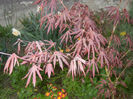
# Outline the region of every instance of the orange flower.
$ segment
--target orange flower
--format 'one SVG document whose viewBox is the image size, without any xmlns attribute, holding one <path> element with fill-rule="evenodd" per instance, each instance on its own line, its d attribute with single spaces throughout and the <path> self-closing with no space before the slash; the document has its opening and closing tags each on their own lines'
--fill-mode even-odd
<svg viewBox="0 0 133 99">
<path fill-rule="evenodd" d="M 51 93 L 53 93 L 52 89 L 50 92 Z"/>
<path fill-rule="evenodd" d="M 61 96 L 62 94 L 62 92 L 58 92 L 58 95 Z"/>
<path fill-rule="evenodd" d="M 64 93 L 65 93 L 65 90 L 63 89 L 60 90 Z"/>
<path fill-rule="evenodd" d="M 70 52 L 70 49 L 68 48 L 66 48 L 66 52 Z"/>
<path fill-rule="evenodd" d="M 53 95 L 53 93 L 51 96 L 52 99 Z"/>
<path fill-rule="evenodd" d="M 61 99 L 61 96 L 58 96 L 57 99 Z"/>
<path fill-rule="evenodd" d="M 46 91 L 45 96 L 49 96 L 50 94 L 51 93 L 47 92 Z"/>
<path fill-rule="evenodd" d="M 65 98 L 67 96 L 64 94 L 62 94 L 62 98 Z"/>
<path fill-rule="evenodd" d="M 67 93 L 65 93 L 65 96 L 67 96 Z"/>
<path fill-rule="evenodd" d="M 54 85 L 52 88 L 57 90 L 57 89 Z"/>
<path fill-rule="evenodd" d="M 52 86 L 51 82 L 49 85 Z"/>
<path fill-rule="evenodd" d="M 80 40 L 80 37 L 77 39 Z"/>
</svg>

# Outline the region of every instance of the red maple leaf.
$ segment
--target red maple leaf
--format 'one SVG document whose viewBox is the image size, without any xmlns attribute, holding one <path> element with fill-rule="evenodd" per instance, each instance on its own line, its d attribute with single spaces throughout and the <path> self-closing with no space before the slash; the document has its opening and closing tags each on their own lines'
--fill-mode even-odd
<svg viewBox="0 0 133 99">
<path fill-rule="evenodd" d="M 13 70 L 13 69 L 17 63 L 18 67 L 19 65 L 18 58 L 19 58 L 14 52 L 13 55 L 12 53 L 6 62 L 4 69 L 4 72 L 8 72 L 8 68 L 9 70 L 9 74 L 11 74 Z"/>
<path fill-rule="evenodd" d="M 32 81 L 35 88 L 36 80 L 36 73 L 38 75 L 41 80 L 42 80 L 42 77 L 39 71 L 42 71 L 42 69 L 34 63 L 33 63 L 31 68 L 30 68 L 28 73 L 27 74 L 23 79 L 27 78 L 28 76 L 28 79 L 25 87 L 27 87 L 29 85 L 31 78 L 32 74 L 33 76 L 33 77 Z"/>
<path fill-rule="evenodd" d="M 65 63 L 68 67 L 69 65 L 69 63 L 67 61 L 68 57 L 64 54 L 62 52 L 56 51 L 55 51 L 51 57 L 50 56 L 49 62 L 53 62 L 54 66 L 55 69 L 56 62 L 59 62 L 59 65 L 63 71 L 63 63 Z"/>
<path fill-rule="evenodd" d="M 73 80 L 75 75 L 76 77 L 77 72 L 79 75 L 81 71 L 84 75 L 85 76 L 86 75 L 84 70 L 84 66 L 86 63 L 87 62 L 83 59 L 82 59 L 80 55 L 78 55 L 74 57 L 73 60 L 71 60 L 68 73 L 68 76 L 71 72 L 72 74 Z"/>
<path fill-rule="evenodd" d="M 52 72 L 54 75 L 54 70 L 52 64 L 50 62 L 48 65 L 47 63 L 45 70 L 45 75 L 47 72 L 49 79 L 50 77 Z"/>
</svg>

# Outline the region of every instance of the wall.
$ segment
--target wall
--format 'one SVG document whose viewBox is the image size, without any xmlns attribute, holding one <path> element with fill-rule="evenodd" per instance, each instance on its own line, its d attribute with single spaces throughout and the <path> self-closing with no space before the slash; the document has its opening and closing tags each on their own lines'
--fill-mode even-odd
<svg viewBox="0 0 133 99">
<path fill-rule="evenodd" d="M 11 24 L 12 24 L 16 26 L 18 25 L 17 22 L 18 22 L 17 20 L 23 16 L 28 14 L 29 12 L 34 11 L 32 12 L 36 13 L 36 6 L 31 4 L 34 3 L 32 2 L 36 0 L 34 0 L 0 0 L 0 24 L 4 26 L 4 25 Z M 119 2 L 118 4 L 119 0 L 63 0 L 68 7 L 71 7 L 74 2 L 79 1 L 88 5 L 90 9 L 98 11 L 100 9 L 105 7 L 119 4 Z M 125 1 L 127 0 L 123 0 L 122 4 L 121 2 L 121 7 L 125 6 L 124 5 L 124 1 Z"/>
</svg>

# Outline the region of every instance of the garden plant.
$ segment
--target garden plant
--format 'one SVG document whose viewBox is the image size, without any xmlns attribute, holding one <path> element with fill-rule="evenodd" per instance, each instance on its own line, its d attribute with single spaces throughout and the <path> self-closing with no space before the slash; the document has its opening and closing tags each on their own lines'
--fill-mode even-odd
<svg viewBox="0 0 133 99">
<path fill-rule="evenodd" d="M 129 33 L 125 31 L 118 32 L 120 28 L 121 24 L 127 24 L 132 26 L 132 18 L 129 14 L 126 8 L 121 9 L 120 5 L 116 6 L 106 7 L 104 11 L 97 13 L 90 10 L 87 5 L 76 2 L 71 8 L 67 8 L 63 1 L 64 0 L 38 0 L 33 3 L 39 5 L 37 17 L 32 17 L 35 15 L 31 15 L 30 18 L 36 20 L 31 23 L 27 23 L 29 19 L 24 19 L 20 22 L 24 25 L 23 30 L 19 31 L 14 28 L 12 30 L 14 35 L 18 37 L 18 41 L 13 44 L 17 46 L 17 53 L 12 53 L 12 54 L 1 52 L 0 53 L 1 54 L 9 56 L 5 65 L 4 69 L 4 73 L 14 74 L 13 69 L 16 73 L 18 68 L 22 68 L 22 70 L 28 70 L 28 74 L 23 73 L 22 75 L 26 75 L 21 79 L 27 79 L 26 88 L 30 86 L 30 82 L 32 82 L 34 87 L 42 85 L 41 81 L 44 83 L 51 79 L 55 79 L 60 81 L 55 81 L 59 88 L 61 89 L 62 85 L 65 89 L 62 93 L 58 93 L 58 88 L 51 89 L 52 84 L 48 84 L 48 88 L 50 92 L 46 92 L 46 96 L 52 96 L 52 99 L 70 98 L 82 99 L 84 95 L 84 99 L 90 99 L 94 98 L 99 99 L 104 99 L 108 98 L 113 99 L 119 98 L 120 99 L 126 97 L 126 94 L 124 94 L 124 88 L 128 88 L 128 83 L 126 75 L 127 75 L 126 71 L 132 68 L 133 59 L 131 54 L 133 54 L 133 43 L 131 35 L 133 32 Z M 56 92 L 55 97 L 50 94 Z M 73 90 L 78 94 L 73 94 Z M 58 6 L 62 7 L 59 10 Z M 66 94 L 70 91 L 71 93 Z M 75 97 L 70 96 L 72 95 L 75 96 Z"/>
</svg>

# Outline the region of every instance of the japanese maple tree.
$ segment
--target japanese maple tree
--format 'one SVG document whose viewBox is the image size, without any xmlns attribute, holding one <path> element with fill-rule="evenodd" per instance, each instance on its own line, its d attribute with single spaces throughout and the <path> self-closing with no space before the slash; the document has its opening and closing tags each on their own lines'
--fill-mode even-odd
<svg viewBox="0 0 133 99">
<path fill-rule="evenodd" d="M 10 75 L 13 71 L 13 67 L 17 64 L 19 65 L 18 59 L 22 60 L 21 64 L 27 64 L 27 66 L 30 66 L 29 72 L 27 74 L 23 79 L 28 78 L 26 85 L 26 88 L 29 84 L 32 77 L 33 86 L 34 85 L 35 87 L 36 81 L 36 74 L 42 81 L 43 79 L 40 72 L 44 71 L 46 75 L 47 74 L 49 79 L 53 74 L 54 76 L 54 70 L 56 66 L 59 66 L 62 71 L 64 67 L 68 67 L 68 75 L 72 74 L 73 80 L 76 75 L 87 77 L 86 76 L 88 73 L 93 76 L 89 76 L 92 80 L 95 76 L 99 75 L 100 69 L 105 69 L 107 77 L 105 80 L 103 78 L 100 82 L 101 84 L 96 87 L 100 90 L 99 94 L 101 94 L 105 93 L 107 98 L 112 96 L 110 95 L 116 95 L 116 89 L 115 89 L 117 85 L 122 83 L 124 86 L 124 82 L 119 82 L 121 75 L 117 74 L 116 73 L 114 68 L 119 68 L 123 67 L 122 58 L 125 56 L 122 56 L 120 52 L 112 46 L 111 47 L 111 42 L 114 40 L 120 46 L 120 42 L 119 37 L 113 34 L 122 17 L 123 15 L 128 22 L 130 21 L 128 11 L 124 8 L 121 13 L 118 7 L 107 7 L 108 15 L 107 13 L 107 18 L 112 21 L 113 21 L 113 27 L 111 35 L 109 38 L 104 37 L 93 19 L 94 15 L 89 9 L 87 5 L 82 4 L 78 2 L 74 4 L 71 8 L 68 9 L 65 5 L 62 0 L 38 0 L 33 4 L 37 4 L 40 5 L 42 9 L 40 22 L 40 27 L 44 24 L 46 24 L 45 28 L 43 28 L 47 30 L 47 34 L 48 36 L 49 32 L 59 28 L 59 30 L 58 34 L 62 35 L 58 38 L 60 41 L 60 45 L 59 45 L 55 42 L 51 40 L 37 41 L 28 42 L 28 43 L 24 50 L 25 55 L 20 57 L 14 53 L 10 55 L 8 56 L 10 56 L 6 63 L 4 70 L 4 72 L 8 72 L 8 70 Z M 133 43 L 130 37 L 131 36 L 126 35 L 127 46 L 129 45 L 130 50 L 132 50 L 133 48 Z M 18 55 L 20 51 L 20 44 L 28 41 L 26 41 L 18 39 L 18 41 L 14 44 L 18 44 Z M 112 75 L 116 75 L 116 80 L 112 81 L 111 79 Z M 62 5 L 63 8 L 59 11 L 58 10 L 58 6 L 56 5 Z M 64 52 L 62 49 L 67 49 L 65 48 L 69 47 L 69 52 Z M 108 86 L 107 90 L 103 89 L 104 85 Z M 44 11 L 45 8 L 48 8 L 47 11 Z M 0 54 L 6 54 L 1 52 Z M 61 49 L 61 44 L 63 47 Z M 122 12 L 122 16 L 121 15 Z"/>
</svg>

